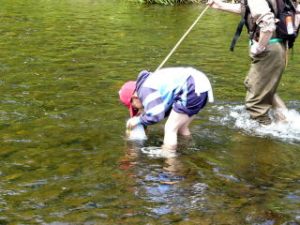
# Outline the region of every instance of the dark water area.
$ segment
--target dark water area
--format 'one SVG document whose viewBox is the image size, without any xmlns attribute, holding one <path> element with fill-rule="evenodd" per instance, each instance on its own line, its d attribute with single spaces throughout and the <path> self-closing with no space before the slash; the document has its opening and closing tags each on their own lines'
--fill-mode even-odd
<svg viewBox="0 0 300 225">
<path fill-rule="evenodd" d="M 205 72 L 211 81 L 216 101 L 201 111 L 191 126 L 193 140 L 179 140 L 178 157 L 169 159 L 149 157 L 141 152 L 141 147 L 160 146 L 163 138 L 163 123 L 149 127 L 148 140 L 143 143 L 134 143 L 125 141 L 125 123 L 129 113 L 118 101 L 118 91 L 124 81 L 135 78 L 142 69 L 155 70 L 205 6 L 201 5 L 165 6 L 137 4 L 129 1 L 79 0 L 61 0 L 15 1 L 2 0 L 0 10 L 0 93 L 0 224 L 103 224 L 107 225 L 170 224 L 190 225 L 227 224 L 275 225 L 280 224 L 300 224 L 300 103 L 299 74 L 300 44 L 297 40 L 293 56 L 277 91 L 290 109 L 290 125 L 271 129 L 260 129 L 251 124 L 243 107 L 244 93 L 243 81 L 249 66 L 246 33 L 242 35 L 234 53 L 229 51 L 229 45 L 240 17 L 209 9 L 194 29 L 171 57 L 166 66 L 192 66 Z"/>
</svg>

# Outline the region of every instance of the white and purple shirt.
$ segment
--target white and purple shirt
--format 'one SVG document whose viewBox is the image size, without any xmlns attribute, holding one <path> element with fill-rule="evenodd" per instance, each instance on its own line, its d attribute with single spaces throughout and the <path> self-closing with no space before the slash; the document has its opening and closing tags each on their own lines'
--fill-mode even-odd
<svg viewBox="0 0 300 225">
<path fill-rule="evenodd" d="M 205 74 L 191 67 L 174 67 L 170 68 L 164 68 L 152 73 L 147 71 L 142 71 L 137 78 L 137 86 L 136 88 L 137 94 L 144 107 L 144 113 L 140 115 L 140 123 L 146 126 L 159 122 L 166 117 L 172 108 L 176 111 L 188 114 L 190 116 L 199 112 L 200 109 L 205 106 L 207 97 L 209 102 L 213 102 L 213 96 L 211 84 Z M 200 108 L 199 102 L 197 109 L 193 106 L 187 109 L 188 101 L 192 98 L 193 104 L 195 98 L 200 98 L 201 94 L 205 99 Z"/>
</svg>

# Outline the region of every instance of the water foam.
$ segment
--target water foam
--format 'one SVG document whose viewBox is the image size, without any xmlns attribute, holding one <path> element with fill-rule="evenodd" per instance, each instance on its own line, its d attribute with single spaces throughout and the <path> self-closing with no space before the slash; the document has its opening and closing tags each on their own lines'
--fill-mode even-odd
<svg viewBox="0 0 300 225">
<path fill-rule="evenodd" d="M 149 157 L 156 158 L 172 158 L 177 156 L 176 152 L 174 151 L 165 150 L 160 147 L 153 146 L 150 146 L 146 147 L 142 147 L 141 150 L 145 155 L 146 153 Z"/>
<path fill-rule="evenodd" d="M 219 122 L 223 125 L 228 126 L 232 126 L 235 128 L 242 129 L 248 134 L 260 136 L 265 136 L 283 140 L 285 141 L 300 143 L 300 114 L 295 110 L 287 110 L 281 111 L 286 118 L 286 122 L 273 122 L 267 126 L 260 125 L 259 123 L 254 120 L 250 119 L 249 113 L 248 113 L 243 105 L 224 105 L 222 106 L 215 106 L 218 113 L 222 113 L 222 115 L 214 116 L 211 117 L 210 120 Z M 272 110 L 270 114 L 271 118 L 274 113 Z"/>
</svg>

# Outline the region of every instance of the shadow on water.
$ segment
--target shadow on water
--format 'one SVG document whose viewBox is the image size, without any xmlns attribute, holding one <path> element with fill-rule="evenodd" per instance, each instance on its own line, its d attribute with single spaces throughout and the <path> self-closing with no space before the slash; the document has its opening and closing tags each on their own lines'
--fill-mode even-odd
<svg viewBox="0 0 300 225">
<path fill-rule="evenodd" d="M 126 1 L 90 1 L 74 0 L 52 1 L 5 1 L 1 2 L 0 15 L 1 21 L 0 50 L 0 160 L 0 224 L 185 224 L 251 224 L 260 225 L 295 224 L 300 223 L 300 185 L 299 120 L 300 100 L 298 72 L 299 50 L 296 43 L 294 55 L 279 87 L 279 92 L 291 110 L 287 113 L 290 123 L 282 127 L 260 128 L 249 120 L 242 105 L 244 90 L 242 82 L 248 68 L 247 38 L 244 33 L 233 54 L 227 49 L 239 18 L 210 9 L 165 66 L 189 65 L 205 71 L 213 84 L 216 101 L 215 105 L 208 105 L 197 117 L 191 126 L 193 140 L 180 140 L 179 155 L 173 159 L 152 158 L 142 152 L 141 147 L 161 146 L 163 136 L 163 123 L 149 127 L 148 140 L 143 143 L 125 142 L 125 122 L 129 114 L 118 100 L 117 91 L 125 80 L 135 79 L 141 69 L 154 70 L 205 6 L 191 5 L 171 7 L 138 4 Z"/>
</svg>

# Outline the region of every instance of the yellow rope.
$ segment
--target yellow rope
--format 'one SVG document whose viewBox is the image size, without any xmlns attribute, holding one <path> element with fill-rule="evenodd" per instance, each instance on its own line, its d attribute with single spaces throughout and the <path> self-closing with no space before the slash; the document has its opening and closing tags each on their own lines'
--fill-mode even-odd
<svg viewBox="0 0 300 225">
<path fill-rule="evenodd" d="M 195 21 L 185 33 L 173 48 L 167 56 L 163 61 L 157 68 L 155 71 L 159 70 L 166 62 L 175 51 L 184 39 L 189 33 L 201 18 L 209 7 L 209 6 L 208 4 L 198 17 Z"/>
</svg>

